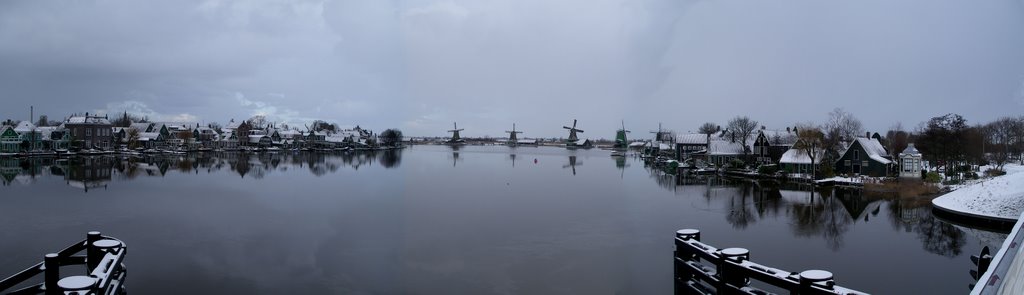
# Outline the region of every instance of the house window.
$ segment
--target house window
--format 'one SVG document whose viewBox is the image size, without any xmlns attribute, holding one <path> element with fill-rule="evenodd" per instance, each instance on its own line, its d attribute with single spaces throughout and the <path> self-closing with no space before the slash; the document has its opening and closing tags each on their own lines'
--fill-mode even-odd
<svg viewBox="0 0 1024 295">
<path fill-rule="evenodd" d="M 860 164 L 864 167 L 870 166 L 869 165 L 869 161 L 862 161 L 862 164 Z"/>
<path fill-rule="evenodd" d="M 86 129 L 86 133 L 85 136 L 91 136 L 92 134 L 92 129 Z"/>
<path fill-rule="evenodd" d="M 844 166 L 849 167 L 851 165 L 851 161 L 849 160 L 845 160 L 844 162 Z"/>
<path fill-rule="evenodd" d="M 853 160 L 859 160 L 859 151 L 856 150 L 855 149 L 854 154 Z"/>
</svg>

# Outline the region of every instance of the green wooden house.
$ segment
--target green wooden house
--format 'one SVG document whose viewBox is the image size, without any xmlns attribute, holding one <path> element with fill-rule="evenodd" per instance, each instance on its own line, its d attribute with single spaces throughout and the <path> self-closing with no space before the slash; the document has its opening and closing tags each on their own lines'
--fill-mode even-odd
<svg viewBox="0 0 1024 295">
<path fill-rule="evenodd" d="M 893 162 L 888 153 L 879 141 L 875 138 L 857 138 L 835 163 L 835 172 L 838 174 L 846 174 L 861 175 L 875 177 L 884 177 L 889 176 L 890 169 Z"/>
</svg>

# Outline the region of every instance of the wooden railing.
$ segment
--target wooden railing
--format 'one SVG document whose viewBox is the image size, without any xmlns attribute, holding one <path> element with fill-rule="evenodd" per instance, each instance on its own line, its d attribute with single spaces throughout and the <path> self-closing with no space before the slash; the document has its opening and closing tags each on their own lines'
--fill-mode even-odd
<svg viewBox="0 0 1024 295">
<path fill-rule="evenodd" d="M 100 294 L 109 295 L 125 293 L 125 287 L 126 269 L 123 263 L 127 247 L 123 242 L 115 238 L 104 236 L 95 231 L 88 233 L 85 240 L 74 244 L 56 253 L 45 254 L 44 261 L 0 281 L 0 293 L 9 294 L 74 294 L 78 295 L 93 294 Z M 60 267 L 70 265 L 87 265 L 87 274 L 61 277 Z M 41 274 L 43 275 L 41 282 L 31 280 Z M 13 291 L 8 290 L 26 284 L 32 284 Z M 76 255 L 84 251 L 85 255 Z"/>
<path fill-rule="evenodd" d="M 832 273 L 822 270 L 809 270 L 798 273 L 786 271 L 751 262 L 748 249 L 734 248 L 719 249 L 700 242 L 700 230 L 684 229 L 676 232 L 674 262 L 674 286 L 676 294 L 771 294 L 775 292 L 756 287 L 751 282 L 756 281 L 787 291 L 791 294 L 867 294 L 835 285 Z"/>
</svg>

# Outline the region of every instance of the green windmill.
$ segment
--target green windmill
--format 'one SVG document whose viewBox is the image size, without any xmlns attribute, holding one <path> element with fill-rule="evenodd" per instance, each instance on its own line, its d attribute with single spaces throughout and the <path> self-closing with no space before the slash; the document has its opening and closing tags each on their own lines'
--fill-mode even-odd
<svg viewBox="0 0 1024 295">
<path fill-rule="evenodd" d="M 625 129 L 624 125 L 624 121 L 622 121 L 622 128 L 617 131 L 616 136 L 614 148 L 619 149 L 624 149 L 628 146 L 628 142 L 626 134 L 631 132 L 630 131 Z"/>
</svg>

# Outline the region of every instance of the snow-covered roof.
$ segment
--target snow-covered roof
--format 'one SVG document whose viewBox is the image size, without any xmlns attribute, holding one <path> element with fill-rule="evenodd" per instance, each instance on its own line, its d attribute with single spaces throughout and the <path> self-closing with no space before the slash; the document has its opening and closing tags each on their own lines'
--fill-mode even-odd
<svg viewBox="0 0 1024 295">
<path fill-rule="evenodd" d="M 111 124 L 108 119 L 104 117 L 92 116 L 76 116 L 68 119 L 65 123 L 78 124 L 90 124 L 107 125 Z"/>
<path fill-rule="evenodd" d="M 537 140 L 535 139 L 521 139 L 516 141 L 518 142 L 516 143 L 523 144 L 536 144 L 537 142 Z"/>
<path fill-rule="evenodd" d="M 877 139 L 873 138 L 857 138 L 856 142 L 861 145 L 862 148 L 868 156 L 868 157 L 877 162 L 884 164 L 890 164 L 892 161 L 883 156 L 888 154 L 885 149 Z"/>
<path fill-rule="evenodd" d="M 797 136 L 796 132 L 784 130 L 773 130 L 767 129 L 765 130 L 759 130 L 758 134 L 763 134 L 768 141 L 770 145 L 790 145 L 794 144 L 797 140 Z M 756 135 L 755 138 L 756 141 Z"/>
<path fill-rule="evenodd" d="M 662 150 L 671 150 L 672 148 L 672 146 L 668 144 L 663 143 L 659 143 L 659 149 Z"/>
<path fill-rule="evenodd" d="M 676 136 L 676 143 L 679 144 L 701 144 L 699 145 L 707 144 L 708 135 L 704 134 L 687 133 L 685 134 L 680 134 Z"/>
<path fill-rule="evenodd" d="M 18 123 L 14 129 L 16 132 L 21 133 L 30 132 L 36 129 L 36 126 L 30 122 L 26 121 L 20 121 L 22 122 Z"/>
<path fill-rule="evenodd" d="M 128 127 L 133 128 L 141 132 L 145 132 L 148 131 L 148 130 L 152 124 L 153 123 L 133 123 Z"/>
<path fill-rule="evenodd" d="M 781 157 L 779 161 L 780 164 L 812 164 L 811 158 L 808 155 L 807 151 L 802 150 L 794 148 L 791 148 L 784 153 Z M 820 163 L 822 158 L 824 154 L 824 150 L 820 149 L 815 149 L 815 153 L 814 164 Z"/>
<path fill-rule="evenodd" d="M 648 143 L 644 142 L 634 142 L 629 144 L 629 147 L 642 147 L 646 145 Z"/>
<path fill-rule="evenodd" d="M 287 130 L 279 131 L 279 135 L 283 137 L 292 137 L 301 135 L 301 132 L 296 130 L 291 129 Z"/>
<path fill-rule="evenodd" d="M 140 133 L 139 134 L 139 139 L 140 141 L 144 141 L 155 140 L 159 138 L 160 134 L 159 132 L 142 132 Z"/>
<path fill-rule="evenodd" d="M 259 143 L 261 139 L 262 139 L 267 136 L 265 135 L 249 135 L 249 142 L 252 143 Z"/>
<path fill-rule="evenodd" d="M 907 147 L 902 153 L 901 151 L 901 156 L 916 156 L 920 157 L 921 153 L 916 149 L 913 143 L 909 143 Z"/>
<path fill-rule="evenodd" d="M 740 155 L 744 153 L 744 146 L 739 142 L 733 142 L 725 140 L 712 140 L 709 145 L 708 150 L 708 155 Z"/>
</svg>

